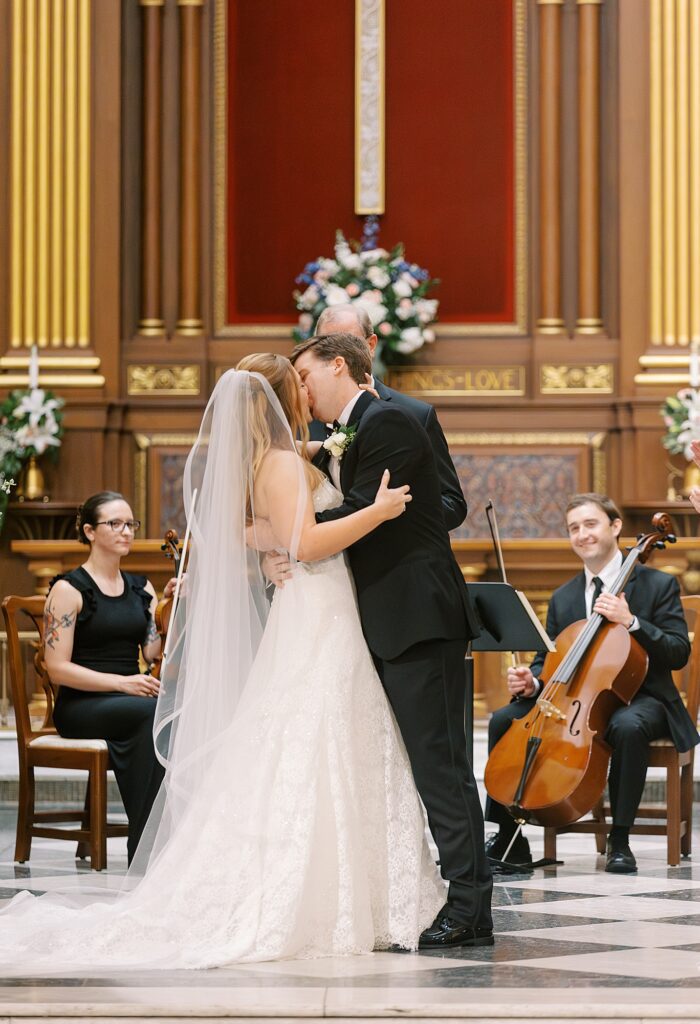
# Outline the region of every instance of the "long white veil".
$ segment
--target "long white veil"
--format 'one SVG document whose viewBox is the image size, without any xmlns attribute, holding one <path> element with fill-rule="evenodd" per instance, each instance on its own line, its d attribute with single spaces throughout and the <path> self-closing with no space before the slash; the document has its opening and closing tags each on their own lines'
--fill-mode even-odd
<svg viewBox="0 0 700 1024">
<path fill-rule="evenodd" d="M 196 442 L 186 462 L 183 492 L 192 537 L 184 591 L 176 612 L 155 715 L 154 734 L 157 755 L 165 767 L 165 777 L 128 874 L 121 884 L 105 876 L 81 875 L 78 887 L 70 883 L 36 898 L 25 891 L 0 910 L 0 965 L 74 965 L 117 962 L 161 963 L 185 955 L 176 927 L 169 930 L 160 918 L 172 890 L 173 874 L 188 864 L 190 849 L 218 796 L 233 781 L 216 773 L 217 760 L 236 747 L 236 741 L 254 720 L 267 683 L 252 671 L 270 607 L 259 553 L 248 543 L 262 525 L 256 513 L 255 473 L 269 449 L 293 451 L 298 469 L 298 489 L 288 497 L 295 524 L 287 549 L 293 563 L 310 491 L 306 471 L 284 412 L 267 379 L 258 373 L 231 370 L 221 376 L 207 405 Z M 180 907 L 170 906 L 171 920 L 189 911 Z"/>
<path fill-rule="evenodd" d="M 183 498 L 192 536 L 184 591 L 171 627 L 168 657 L 163 669 L 154 726 L 156 753 L 167 772 L 129 873 L 131 879 L 139 877 L 170 840 L 191 803 L 199 797 L 202 781 L 241 701 L 270 608 L 259 552 L 247 543 L 258 524 L 255 501 L 254 474 L 265 447 L 298 451 L 287 419 L 269 382 L 262 374 L 230 370 L 221 376 L 207 405 L 196 442 L 187 459 L 183 481 Z M 299 458 L 298 489 L 296 497 L 296 519 L 289 555 L 293 563 L 309 489 L 303 465 Z"/>
</svg>

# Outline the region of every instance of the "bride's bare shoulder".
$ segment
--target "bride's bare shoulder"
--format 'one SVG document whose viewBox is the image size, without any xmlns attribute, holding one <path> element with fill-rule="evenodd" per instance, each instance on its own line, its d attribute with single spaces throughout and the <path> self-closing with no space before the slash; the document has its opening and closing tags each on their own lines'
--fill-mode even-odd
<svg viewBox="0 0 700 1024">
<path fill-rule="evenodd" d="M 276 480 L 280 478 L 288 479 L 299 474 L 302 464 L 302 458 L 292 450 L 270 449 L 265 455 L 258 470 L 258 480 L 262 482 L 273 478 Z"/>
</svg>

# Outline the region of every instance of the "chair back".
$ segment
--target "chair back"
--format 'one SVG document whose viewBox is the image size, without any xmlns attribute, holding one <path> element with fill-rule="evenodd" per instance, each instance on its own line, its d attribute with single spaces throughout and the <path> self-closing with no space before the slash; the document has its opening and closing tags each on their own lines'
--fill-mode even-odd
<svg viewBox="0 0 700 1024">
<path fill-rule="evenodd" d="M 680 692 L 692 721 L 697 724 L 700 701 L 700 595 L 683 595 L 681 600 L 691 639 L 691 653 L 688 662 L 684 668 L 673 673 L 674 681 Z"/>
<path fill-rule="evenodd" d="M 18 743 L 21 751 L 34 736 L 55 732 L 53 720 L 54 691 L 48 676 L 44 659 L 43 620 L 45 600 L 43 596 L 26 597 L 9 595 L 2 602 L 2 611 L 6 628 L 11 689 L 16 723 Z M 47 706 L 42 726 L 37 730 L 32 727 L 27 693 L 26 666 L 19 635 L 23 629 L 30 628 L 29 623 L 33 624 L 37 634 L 33 664 L 41 686 L 46 696 Z"/>
</svg>

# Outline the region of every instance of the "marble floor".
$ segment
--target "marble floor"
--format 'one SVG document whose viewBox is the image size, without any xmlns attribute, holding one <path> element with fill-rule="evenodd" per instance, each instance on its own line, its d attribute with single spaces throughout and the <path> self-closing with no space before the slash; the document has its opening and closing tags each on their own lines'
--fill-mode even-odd
<svg viewBox="0 0 700 1024">
<path fill-rule="evenodd" d="M 67 976 L 27 969 L 0 977 L 0 1022 L 12 1019 L 149 1018 L 177 1019 L 182 1017 L 295 1020 L 328 1016 L 338 1020 L 373 1019 L 540 1021 L 573 1020 L 700 1021 L 700 859 L 672 869 L 666 867 L 664 840 L 635 836 L 633 846 L 640 866 L 637 876 L 607 876 L 589 835 L 560 838 L 561 865 L 525 875 L 497 876 L 494 893 L 495 947 L 453 950 L 446 954 L 379 953 L 360 957 L 278 962 L 198 972 L 132 971 L 127 973 L 76 971 Z M 36 839 L 30 864 L 13 864 L 14 811 L 0 812 L 0 902 L 24 888 L 36 893 L 86 884 L 116 885 L 125 868 L 124 840 L 109 840 L 109 871 L 98 876 L 73 860 L 73 845 Z M 528 827 L 534 857 L 541 856 L 541 831 Z"/>
</svg>

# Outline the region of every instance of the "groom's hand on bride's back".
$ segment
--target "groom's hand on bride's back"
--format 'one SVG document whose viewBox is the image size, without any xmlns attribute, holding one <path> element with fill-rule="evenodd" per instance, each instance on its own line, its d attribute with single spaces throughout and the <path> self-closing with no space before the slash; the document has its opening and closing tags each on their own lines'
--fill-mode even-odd
<svg viewBox="0 0 700 1024">
<path fill-rule="evenodd" d="M 284 588 L 284 582 L 291 578 L 291 566 L 287 555 L 276 551 L 268 551 L 263 558 L 261 564 L 263 573 L 269 582 L 280 588 Z"/>
</svg>

